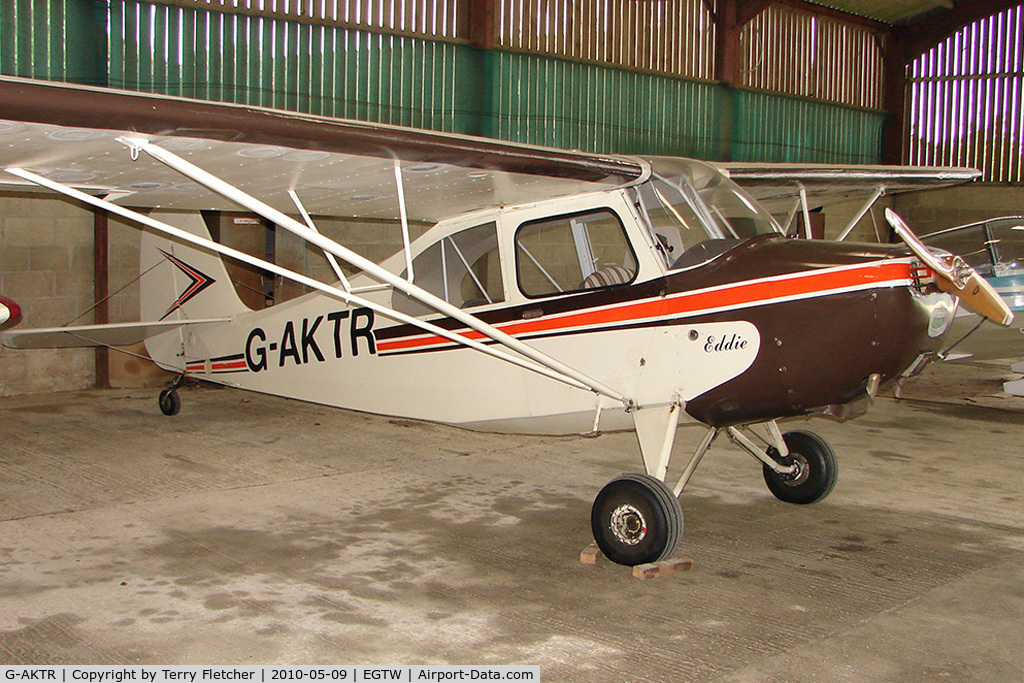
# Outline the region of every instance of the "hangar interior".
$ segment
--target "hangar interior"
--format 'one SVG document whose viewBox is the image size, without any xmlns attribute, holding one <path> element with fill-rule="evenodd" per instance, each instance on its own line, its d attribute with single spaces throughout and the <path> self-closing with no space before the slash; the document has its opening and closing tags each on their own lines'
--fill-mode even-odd
<svg viewBox="0 0 1024 683">
<path fill-rule="evenodd" d="M 1021 404 L 1002 395 L 946 407 L 932 401 L 945 387 L 929 383 L 856 422 L 822 427 L 839 450 L 858 452 L 833 502 L 798 511 L 774 507 L 745 455 L 725 454 L 689 500 L 685 553 L 696 558 L 696 573 L 633 584 L 613 567 L 583 568 L 575 558 L 589 540 L 582 520 L 594 487 L 632 465 L 633 435 L 612 434 L 593 441 L 485 435 L 214 390 L 194 392 L 195 406 L 172 424 L 156 413 L 153 389 L 170 381 L 137 347 L 0 351 L 4 454 L 0 459 L 0 546 L 0 659 L 3 663 L 248 662 L 539 662 L 551 680 L 1014 680 L 1024 677 L 1021 462 Z M 329 0 L 5 0 L 0 18 L 0 75 L 244 104 L 606 154 L 685 156 L 713 162 L 952 166 L 977 167 L 983 176 L 971 185 L 884 196 L 856 222 L 849 241 L 894 242 L 880 211 L 891 205 L 921 234 L 1004 215 L 1024 215 L 1024 5 L 1015 0 Z M 21 304 L 25 328 L 139 320 L 139 231 L 121 220 L 64 199 L 0 187 L 0 293 Z M 322 254 L 260 217 L 239 211 L 203 214 L 217 241 L 326 281 L 334 276 Z M 402 247 L 397 223 L 316 218 L 323 232 L 377 262 Z M 236 290 L 251 309 L 275 305 L 305 293 L 303 286 L 231 264 Z M 836 238 L 864 201 L 852 198 L 810 213 L 816 237 Z M 950 381 L 991 395 L 999 385 L 967 368 Z"/>
<path fill-rule="evenodd" d="M 968 166 L 983 170 L 983 182 L 940 191 L 884 198 L 859 222 L 851 239 L 889 241 L 880 207 L 892 203 L 920 234 L 1021 211 L 1022 156 L 1021 9 L 1017 2 L 847 1 L 829 3 L 692 0 L 562 2 L 425 0 L 307 3 L 199 2 L 92 2 L 88 0 L 11 0 L 0 16 L 0 74 L 256 105 L 603 153 L 686 156 L 712 161 Z M 137 230 L 62 200 L 2 191 L 0 198 L 0 292 L 24 305 L 24 325 L 38 327 L 137 320 Z M 0 395 L 159 382 L 146 362 L 102 349 L 39 351 L 8 361 L 8 350 L 0 350 Z M 218 215 L 221 241 L 315 275 L 329 273 L 325 260 L 286 233 L 242 215 Z M 395 225 L 334 226 L 345 243 L 379 261 L 402 244 Z M 241 296 L 251 307 L 288 299 L 301 292 L 287 281 L 263 283 L 259 273 L 235 273 Z M 824 236 L 837 236 L 863 201 L 829 205 L 813 219 L 823 222 Z"/>
</svg>

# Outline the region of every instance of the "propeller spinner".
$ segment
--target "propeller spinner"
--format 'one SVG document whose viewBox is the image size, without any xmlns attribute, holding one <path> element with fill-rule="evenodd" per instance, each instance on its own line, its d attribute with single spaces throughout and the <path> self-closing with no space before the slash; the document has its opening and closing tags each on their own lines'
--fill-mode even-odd
<svg viewBox="0 0 1024 683">
<path fill-rule="evenodd" d="M 940 257 L 931 252 L 912 231 L 902 218 L 891 209 L 886 208 L 885 217 L 896 233 L 922 262 L 935 272 L 937 285 L 940 290 L 958 297 L 967 306 L 978 314 L 1006 328 L 1012 323 L 1014 317 L 1012 311 L 991 285 L 958 255 Z"/>
</svg>

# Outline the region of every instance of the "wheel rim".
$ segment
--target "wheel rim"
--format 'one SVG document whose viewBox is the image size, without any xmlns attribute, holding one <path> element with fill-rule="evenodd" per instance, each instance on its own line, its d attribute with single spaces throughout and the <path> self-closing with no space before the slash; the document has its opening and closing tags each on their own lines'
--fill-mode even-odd
<svg viewBox="0 0 1024 683">
<path fill-rule="evenodd" d="M 617 540 L 625 545 L 632 546 L 638 545 L 646 537 L 648 526 L 641 511 L 631 504 L 624 504 L 617 507 L 612 511 L 610 519 L 610 527 L 613 535 Z"/>
</svg>

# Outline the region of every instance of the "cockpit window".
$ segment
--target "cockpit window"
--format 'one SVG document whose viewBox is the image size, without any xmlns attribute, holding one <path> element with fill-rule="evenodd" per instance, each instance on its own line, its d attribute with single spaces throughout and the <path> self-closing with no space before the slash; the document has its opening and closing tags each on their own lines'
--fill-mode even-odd
<svg viewBox="0 0 1024 683">
<path fill-rule="evenodd" d="M 637 272 L 637 261 L 618 216 L 608 208 L 594 211 L 527 222 L 520 227 L 516 235 L 516 266 L 520 289 L 529 298 L 623 285 L 633 281 Z"/>
<path fill-rule="evenodd" d="M 446 236 L 423 251 L 413 260 L 413 282 L 429 292 L 460 308 L 468 308 L 504 301 L 504 293 L 500 267 L 496 224 L 492 222 L 471 228 Z M 393 306 L 398 311 L 416 316 L 432 313 L 432 309 L 396 289 L 393 298 Z"/>
<path fill-rule="evenodd" d="M 778 227 L 770 216 L 722 173 L 707 164 L 684 160 L 675 159 L 653 164 L 655 173 L 651 179 L 636 191 L 637 206 L 646 218 L 657 248 L 668 268 L 682 268 L 709 260 L 743 240 L 760 234 L 776 232 Z"/>
</svg>

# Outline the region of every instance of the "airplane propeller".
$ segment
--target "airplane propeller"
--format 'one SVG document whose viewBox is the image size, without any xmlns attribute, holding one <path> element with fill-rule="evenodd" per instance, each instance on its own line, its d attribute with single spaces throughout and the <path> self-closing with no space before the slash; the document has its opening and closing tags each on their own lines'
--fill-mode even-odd
<svg viewBox="0 0 1024 683">
<path fill-rule="evenodd" d="M 937 285 L 942 291 L 957 297 L 976 313 L 1006 328 L 1012 323 L 1014 317 L 1012 311 L 991 285 L 958 255 L 938 256 L 931 252 L 912 231 L 902 218 L 891 209 L 886 207 L 885 217 L 895 232 L 921 261 L 935 272 Z"/>
</svg>

